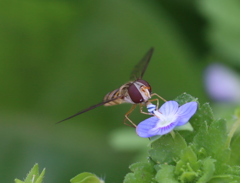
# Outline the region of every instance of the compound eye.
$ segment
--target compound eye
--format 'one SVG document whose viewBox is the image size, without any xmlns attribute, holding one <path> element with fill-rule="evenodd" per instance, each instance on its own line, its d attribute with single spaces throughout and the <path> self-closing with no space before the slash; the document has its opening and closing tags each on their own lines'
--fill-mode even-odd
<svg viewBox="0 0 240 183">
<path fill-rule="evenodd" d="M 139 79 L 139 80 L 136 81 L 139 82 L 148 87 L 149 92 L 151 93 L 151 87 L 147 81 Z"/>
<path fill-rule="evenodd" d="M 129 86 L 128 91 L 129 95 L 131 99 L 134 103 L 140 103 L 144 101 L 144 100 L 141 94 L 135 85 L 133 83 Z"/>
</svg>

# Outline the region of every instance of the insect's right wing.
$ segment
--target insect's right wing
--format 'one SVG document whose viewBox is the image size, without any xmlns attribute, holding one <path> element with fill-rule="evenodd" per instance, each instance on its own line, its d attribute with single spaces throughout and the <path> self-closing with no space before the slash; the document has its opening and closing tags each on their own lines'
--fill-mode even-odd
<svg viewBox="0 0 240 183">
<path fill-rule="evenodd" d="M 102 102 L 92 106 L 81 111 L 71 116 L 60 121 L 55 124 L 57 124 L 72 118 L 76 116 L 86 112 L 93 109 L 103 105 L 112 101 L 122 98 L 124 96 L 118 96 L 118 97 L 105 101 Z"/>
<path fill-rule="evenodd" d="M 143 76 L 151 59 L 154 49 L 153 47 L 151 48 L 150 48 L 148 52 L 146 54 L 138 63 L 133 69 L 131 74 L 130 77 L 131 80 L 142 79 Z"/>
</svg>

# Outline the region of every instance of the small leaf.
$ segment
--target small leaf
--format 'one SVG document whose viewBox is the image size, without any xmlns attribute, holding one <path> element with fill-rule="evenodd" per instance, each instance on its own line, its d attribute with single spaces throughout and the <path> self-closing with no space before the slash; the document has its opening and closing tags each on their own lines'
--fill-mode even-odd
<svg viewBox="0 0 240 183">
<path fill-rule="evenodd" d="M 172 163 L 175 159 L 179 159 L 181 151 L 181 150 L 186 148 L 187 146 L 186 142 L 185 141 L 179 133 L 176 133 L 175 137 L 173 138 L 170 134 L 162 136 L 162 137 L 152 143 L 152 149 L 149 150 L 150 157 L 157 163 Z"/>
<path fill-rule="evenodd" d="M 182 105 L 189 102 L 196 101 L 198 100 L 194 97 L 186 93 L 184 93 L 180 95 L 175 99 L 176 103 L 177 101 L 179 105 Z"/>
<path fill-rule="evenodd" d="M 35 182 L 33 183 L 42 183 L 45 173 L 45 168 L 44 168 L 40 175 L 38 176 L 40 177 L 37 177 Z"/>
<path fill-rule="evenodd" d="M 39 177 L 39 173 L 38 164 L 35 164 L 28 174 L 25 180 L 24 181 L 18 180 L 20 179 L 15 179 L 15 183 L 42 183 L 43 178 L 45 173 L 45 169 L 44 168 L 40 175 Z"/>
<path fill-rule="evenodd" d="M 94 174 L 88 172 L 84 172 L 84 173 L 79 174 L 70 180 L 71 183 L 102 183 L 104 182 L 100 179 Z"/>
<path fill-rule="evenodd" d="M 171 165 L 161 164 L 163 165 L 159 165 L 160 167 L 160 168 L 157 173 L 155 177 L 155 178 L 158 183 L 178 183 L 177 179 L 174 176 L 174 171 L 175 167 Z"/>
<path fill-rule="evenodd" d="M 145 163 L 147 162 L 138 162 L 133 164 L 129 167 L 132 172 L 133 170 L 133 173 L 129 173 L 125 176 L 124 183 L 144 183 L 149 182 L 149 183 L 153 181 L 156 173 L 155 169 L 153 168 L 154 164 L 151 162 Z"/>
<path fill-rule="evenodd" d="M 38 177 L 39 173 L 39 171 L 38 164 L 35 164 L 28 174 L 24 182 L 27 183 L 31 183 L 35 182 L 36 177 Z"/>
</svg>

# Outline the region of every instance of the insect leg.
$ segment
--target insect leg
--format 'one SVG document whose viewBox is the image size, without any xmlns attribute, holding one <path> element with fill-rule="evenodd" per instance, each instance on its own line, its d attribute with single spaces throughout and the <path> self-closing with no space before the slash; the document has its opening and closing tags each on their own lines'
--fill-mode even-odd
<svg viewBox="0 0 240 183">
<path fill-rule="evenodd" d="M 167 100 L 166 100 L 157 94 L 156 93 L 152 93 L 154 94 L 151 94 L 151 97 L 155 95 L 156 96 L 158 97 L 165 102 L 167 102 Z"/>
<path fill-rule="evenodd" d="M 132 105 L 131 109 L 125 114 L 125 118 L 123 123 L 128 126 L 136 128 L 137 125 L 128 118 L 130 117 L 128 117 L 133 110 L 135 109 L 136 105 L 135 103 L 134 105 Z M 126 121 L 127 119 L 131 124 L 132 125 L 127 124 Z"/>
</svg>

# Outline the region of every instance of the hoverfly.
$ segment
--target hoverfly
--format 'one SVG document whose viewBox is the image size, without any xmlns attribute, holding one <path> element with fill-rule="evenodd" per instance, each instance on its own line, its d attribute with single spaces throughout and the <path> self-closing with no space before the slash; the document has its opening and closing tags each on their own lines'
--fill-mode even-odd
<svg viewBox="0 0 240 183">
<path fill-rule="evenodd" d="M 56 123 L 59 123 L 72 118 L 95 108 L 103 105 L 106 106 L 119 105 L 117 104 L 128 103 L 133 104 L 131 108 L 125 115 L 124 124 L 129 125 L 125 123 L 126 119 L 131 123 L 133 127 L 136 127 L 135 123 L 134 123 L 129 119 L 129 115 L 134 109 L 137 105 L 138 104 L 140 104 L 140 112 L 144 114 L 147 114 L 152 115 L 151 113 L 147 113 L 142 111 L 142 106 L 145 105 L 151 104 L 151 101 L 157 101 L 157 103 L 156 108 L 158 105 L 158 99 L 148 100 L 154 95 L 158 97 L 165 102 L 166 102 L 166 100 L 162 98 L 162 97 L 155 93 L 151 93 L 151 87 L 148 82 L 142 79 L 143 76 L 146 70 L 152 56 L 154 49 L 155 48 L 150 48 L 150 49 L 134 68 L 130 76 L 130 81 L 124 84 L 119 88 L 112 91 L 105 95 L 103 102 L 100 103 L 92 106 L 77 113 L 69 117 L 58 122 Z"/>
</svg>

